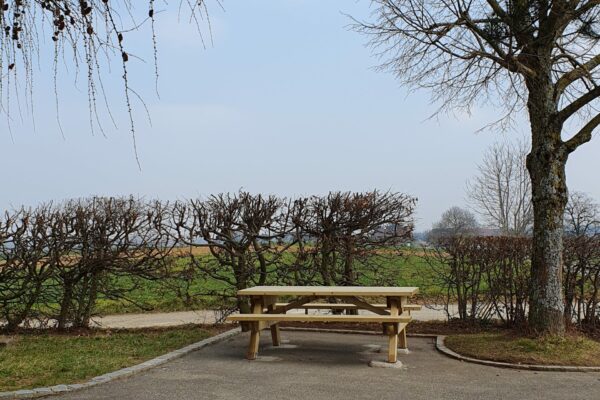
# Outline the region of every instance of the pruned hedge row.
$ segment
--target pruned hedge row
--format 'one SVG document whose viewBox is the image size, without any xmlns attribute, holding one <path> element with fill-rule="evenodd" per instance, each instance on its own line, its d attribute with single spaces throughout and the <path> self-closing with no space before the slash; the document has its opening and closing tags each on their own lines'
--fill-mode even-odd
<svg viewBox="0 0 600 400">
<path fill-rule="evenodd" d="M 6 212 L 0 220 L 0 316 L 9 331 L 24 323 L 38 325 L 50 322 L 60 328 L 88 326 L 98 297 L 115 298 L 125 297 L 142 279 L 157 279 L 163 276 L 165 261 L 172 246 L 165 224 L 163 204 L 156 202 L 144 202 L 131 198 L 93 198 L 68 201 L 59 205 L 45 205 L 32 209 L 23 208 L 12 212 Z M 118 280 L 122 276 L 130 277 L 126 286 Z"/>
<path fill-rule="evenodd" d="M 149 280 L 160 282 L 184 297 L 198 295 L 190 292 L 190 281 L 199 277 L 220 282 L 220 288 L 213 293 L 208 289 L 203 294 L 218 294 L 231 301 L 238 289 L 264 283 L 347 285 L 357 284 L 361 273 L 371 273 L 379 284 L 387 284 L 385 274 L 376 274 L 386 257 L 392 257 L 411 236 L 413 227 L 412 221 L 415 199 L 399 193 L 373 191 L 364 193 L 333 192 L 326 195 L 289 199 L 242 192 L 176 202 L 145 201 L 133 198 L 97 198 L 81 199 L 6 212 L 0 218 L 0 324 L 11 331 L 23 325 L 46 325 L 60 328 L 89 326 L 99 298 L 133 301 L 130 294 Z M 245 312 L 250 305 L 238 298 L 236 307 Z M 199 246 L 209 251 L 196 251 Z"/>
<path fill-rule="evenodd" d="M 485 320 L 493 318 L 499 319 L 507 325 L 524 325 L 527 320 L 527 307 L 530 289 L 531 249 L 531 237 L 490 237 L 450 236 L 437 239 L 434 248 L 424 252 L 423 256 L 433 277 L 431 281 L 445 290 L 443 295 L 437 299 L 439 303 L 444 304 L 449 317 L 456 317 L 465 321 Z M 568 322 L 593 327 L 597 325 L 600 318 L 599 302 L 600 280 L 600 236 L 580 235 L 566 235 L 564 243 L 564 259 L 563 282 L 565 294 L 565 318 Z"/>
</svg>

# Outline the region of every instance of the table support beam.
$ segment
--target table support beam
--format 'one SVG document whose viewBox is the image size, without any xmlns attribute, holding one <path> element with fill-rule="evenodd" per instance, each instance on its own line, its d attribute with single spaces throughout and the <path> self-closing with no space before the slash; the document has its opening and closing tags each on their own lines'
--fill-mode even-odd
<svg viewBox="0 0 600 400">
<path fill-rule="evenodd" d="M 280 324 L 276 323 L 270 326 L 270 327 L 272 342 L 273 346 L 280 346 L 280 334 L 279 325 Z M 275 306 L 272 304 L 268 306 L 268 311 L 269 313 L 273 313 Z"/>
<path fill-rule="evenodd" d="M 303 305 L 317 299 L 319 297 L 313 296 L 302 296 L 304 297 L 300 297 L 295 300 L 290 302 L 286 305 L 282 307 L 277 307 L 272 310 L 269 310 L 269 313 L 274 314 L 282 313 L 286 313 L 288 311 L 293 309 L 298 308 Z"/>
<path fill-rule="evenodd" d="M 376 307 L 364 301 L 357 297 L 349 297 L 348 300 L 349 303 L 356 305 L 358 309 L 362 309 L 370 311 L 378 315 L 390 315 L 390 313 L 384 309 L 380 307 Z"/>
<path fill-rule="evenodd" d="M 260 339 L 260 322 L 252 322 L 251 324 L 250 341 L 248 349 L 246 358 L 249 360 L 255 360 L 258 354 Z M 261 298 L 252 298 L 252 311 L 254 314 L 258 314 L 262 313 L 263 307 L 263 303 Z"/>
<path fill-rule="evenodd" d="M 397 363 L 398 345 L 398 328 L 395 327 L 399 324 L 395 324 L 394 329 L 392 329 L 390 333 L 388 330 L 388 363 Z M 400 304 L 399 299 L 395 298 L 388 298 L 388 302 L 390 306 L 390 316 L 399 316 L 399 308 Z"/>
</svg>

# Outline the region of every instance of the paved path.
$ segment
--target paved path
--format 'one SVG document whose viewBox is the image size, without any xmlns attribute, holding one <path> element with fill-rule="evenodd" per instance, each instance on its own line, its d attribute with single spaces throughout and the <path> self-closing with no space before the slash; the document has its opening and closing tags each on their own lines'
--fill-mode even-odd
<svg viewBox="0 0 600 400">
<path fill-rule="evenodd" d="M 125 314 L 108 315 L 94 318 L 93 321 L 97 326 L 104 328 L 139 328 L 158 327 L 173 326 L 189 324 L 211 324 L 215 323 L 215 312 L 208 310 L 198 310 L 194 311 L 185 311 L 177 312 L 155 313 Z"/>
<path fill-rule="evenodd" d="M 186 324 L 213 324 L 216 320 L 216 314 L 210 310 L 197 310 L 195 311 L 169 312 L 167 313 L 151 313 L 129 314 L 110 315 L 94 318 L 95 325 L 107 328 L 138 328 L 157 327 L 174 326 Z M 413 320 L 429 321 L 434 320 L 445 320 L 447 315 L 440 309 L 432 309 L 423 307 L 422 311 L 412 311 Z M 301 310 L 294 310 L 287 313 L 305 313 Z M 317 313 L 317 310 L 311 310 L 311 313 Z"/>
<path fill-rule="evenodd" d="M 432 339 L 409 338 L 411 354 L 399 356 L 406 367 L 402 369 L 371 368 L 366 365 L 370 359 L 384 359 L 386 339 L 381 336 L 294 332 L 281 332 L 289 342 L 284 348 L 269 348 L 268 334 L 262 335 L 260 358 L 255 361 L 244 360 L 248 337 L 245 333 L 226 341 L 190 354 L 182 358 L 142 374 L 53 398 L 63 400 L 98 400 L 119 399 L 142 400 L 199 399 L 246 399 L 277 400 L 283 399 L 314 400 L 322 399 L 341 400 L 357 399 L 406 400 L 458 399 L 465 400 L 505 399 L 586 400 L 597 398 L 600 391 L 600 373 L 569 373 L 508 370 L 460 362 L 446 357 L 435 350 Z M 382 345 L 384 353 L 372 352 L 373 345 Z"/>
</svg>

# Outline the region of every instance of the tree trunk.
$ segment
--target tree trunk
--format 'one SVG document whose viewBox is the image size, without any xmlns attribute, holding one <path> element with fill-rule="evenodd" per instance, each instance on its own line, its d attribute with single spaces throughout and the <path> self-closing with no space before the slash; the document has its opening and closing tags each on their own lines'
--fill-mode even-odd
<svg viewBox="0 0 600 400">
<path fill-rule="evenodd" d="M 562 288 L 563 250 L 563 214 L 567 199 L 567 195 L 565 179 L 565 160 L 561 160 L 554 151 L 536 155 L 533 152 L 528 164 L 532 180 L 534 215 L 534 223 L 532 253 L 532 285 L 529 322 L 532 328 L 540 334 L 553 334 L 562 335 L 565 329 L 564 316 L 564 300 Z"/>
<path fill-rule="evenodd" d="M 69 316 L 72 306 L 71 302 L 73 297 L 73 285 L 72 281 L 68 279 L 64 279 L 63 283 L 64 291 L 61 299 L 59 316 L 57 318 L 57 328 L 60 330 L 66 329 L 68 324 Z"/>
<path fill-rule="evenodd" d="M 563 126 L 556 118 L 558 105 L 554 90 L 551 67 L 551 53 L 549 49 L 537 48 L 532 59 L 532 66 L 537 71 L 537 76 L 526 81 L 528 89 L 528 101 L 527 105 L 531 127 L 532 141 L 531 151 L 527 158 L 527 168 L 530 175 L 532 187 L 532 200 L 534 215 L 531 282 L 529 318 L 530 328 L 539 335 L 563 335 L 565 330 L 563 285 L 562 284 L 563 262 L 563 219 L 568 197 L 567 190 L 565 168 L 569 153 L 561 137 Z"/>
<path fill-rule="evenodd" d="M 97 273 L 94 273 L 91 277 L 91 281 L 87 298 L 83 296 L 84 307 L 82 311 L 80 320 L 79 321 L 79 327 L 84 328 L 89 328 L 91 317 L 95 306 L 97 301 L 99 277 Z"/>
<path fill-rule="evenodd" d="M 563 217 L 567 199 L 567 191 L 565 169 L 568 154 L 561 139 L 562 126 L 554 123 L 552 118 L 557 108 L 550 87 L 539 81 L 536 85 L 530 86 L 528 106 L 532 131 L 532 149 L 527 158 L 527 167 L 532 181 L 532 200 L 534 212 L 534 219 L 532 253 L 532 279 L 529 316 L 530 327 L 539 335 L 563 335 L 565 330 L 564 311 L 564 301 L 562 281 L 563 257 Z"/>
</svg>

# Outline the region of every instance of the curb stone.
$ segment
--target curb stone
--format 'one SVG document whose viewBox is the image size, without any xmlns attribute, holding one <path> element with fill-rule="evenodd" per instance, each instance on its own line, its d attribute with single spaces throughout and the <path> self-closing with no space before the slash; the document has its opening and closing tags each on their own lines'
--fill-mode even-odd
<svg viewBox="0 0 600 400">
<path fill-rule="evenodd" d="M 440 334 L 436 339 L 436 349 L 447 356 L 461 361 L 495 367 L 526 370 L 564 372 L 600 372 L 600 367 L 571 366 L 551 365 L 519 364 L 504 362 L 485 360 L 464 356 L 457 353 L 445 346 L 445 342 L 446 336 Z"/>
<path fill-rule="evenodd" d="M 0 392 L 0 399 L 25 399 L 36 398 L 64 393 L 83 389 L 100 384 L 127 377 L 163 364 L 205 347 L 233 337 L 240 333 L 241 329 L 238 327 L 209 338 L 203 340 L 135 365 L 94 377 L 83 383 L 71 384 L 61 384 L 47 387 L 43 387 L 5 392 Z"/>
</svg>

